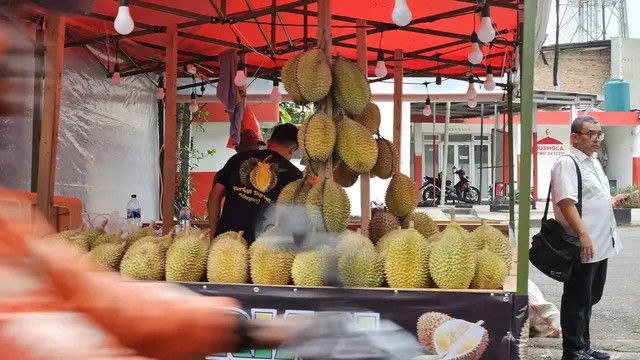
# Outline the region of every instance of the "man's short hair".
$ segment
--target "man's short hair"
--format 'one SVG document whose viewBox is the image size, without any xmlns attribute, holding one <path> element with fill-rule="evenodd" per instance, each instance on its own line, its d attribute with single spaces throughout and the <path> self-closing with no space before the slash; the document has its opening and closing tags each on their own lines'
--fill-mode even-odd
<svg viewBox="0 0 640 360">
<path fill-rule="evenodd" d="M 298 146 L 297 138 L 298 130 L 296 126 L 291 123 L 277 125 L 274 129 L 269 141 L 270 142 L 274 142 L 284 146 Z"/>
<path fill-rule="evenodd" d="M 574 133 L 581 133 L 582 130 L 585 122 L 587 122 L 593 124 L 598 124 L 598 120 L 597 119 L 593 117 L 588 115 L 583 115 L 585 116 L 580 116 L 576 118 L 572 121 L 571 128 L 571 132 Z"/>
</svg>

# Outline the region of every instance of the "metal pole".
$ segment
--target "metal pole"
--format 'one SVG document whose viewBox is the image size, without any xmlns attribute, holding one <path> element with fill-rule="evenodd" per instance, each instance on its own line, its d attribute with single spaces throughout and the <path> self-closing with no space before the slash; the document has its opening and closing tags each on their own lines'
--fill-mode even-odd
<svg viewBox="0 0 640 360">
<path fill-rule="evenodd" d="M 480 171 L 479 182 L 479 199 L 477 200 L 481 201 L 482 199 L 483 187 L 483 169 L 484 171 L 483 162 L 484 157 L 483 155 L 484 149 L 483 145 L 484 145 L 483 139 L 484 131 L 484 104 L 481 104 L 481 114 L 480 121 L 481 119 L 480 128 L 480 163 L 479 167 Z"/>
<path fill-rule="evenodd" d="M 530 187 L 532 127 L 534 106 L 533 100 L 535 29 L 537 2 L 533 0 L 525 0 L 523 43 L 522 48 L 523 52 L 521 68 L 521 123 L 520 130 L 522 158 L 520 168 L 519 219 L 518 240 L 517 295 L 528 295 L 528 260 L 529 238 L 530 201 L 529 194 Z"/>
<path fill-rule="evenodd" d="M 445 204 L 446 185 L 447 175 L 448 149 L 449 127 L 451 108 L 451 102 L 446 102 L 445 125 L 444 136 L 443 161 L 443 165 L 440 196 L 440 204 L 443 205 Z"/>
<path fill-rule="evenodd" d="M 496 191 L 495 187 L 497 174 L 496 175 L 497 153 L 497 149 L 496 145 L 498 133 L 499 124 L 500 120 L 500 114 L 498 110 L 498 105 L 494 105 L 494 126 L 492 132 L 492 144 L 491 151 L 492 155 L 491 174 L 491 179 L 492 195 L 491 193 L 492 200 L 492 204 L 495 205 L 496 201 Z"/>
<path fill-rule="evenodd" d="M 432 177 L 433 181 L 432 192 L 432 207 L 436 207 L 436 197 L 435 184 L 437 176 L 436 171 L 437 156 L 436 145 L 436 123 L 437 103 L 433 103 L 432 120 L 433 118 L 432 143 L 432 154 L 433 152 L 432 159 L 433 159 L 432 164 Z"/>
<path fill-rule="evenodd" d="M 515 229 L 515 198 L 514 181 L 515 175 L 514 164 L 515 162 L 514 145 L 513 108 L 513 90 L 512 75 L 511 71 L 508 75 L 507 97 L 508 105 L 508 162 L 509 186 L 509 224 L 511 229 Z"/>
</svg>

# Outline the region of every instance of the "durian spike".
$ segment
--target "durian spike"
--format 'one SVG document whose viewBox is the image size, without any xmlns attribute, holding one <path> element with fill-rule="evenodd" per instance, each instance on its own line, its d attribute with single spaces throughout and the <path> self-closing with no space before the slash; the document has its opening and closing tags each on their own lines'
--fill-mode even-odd
<svg viewBox="0 0 640 360">
<path fill-rule="evenodd" d="M 413 229 L 414 227 L 414 221 L 412 220 L 410 221 L 409 222 L 409 229 Z"/>
</svg>

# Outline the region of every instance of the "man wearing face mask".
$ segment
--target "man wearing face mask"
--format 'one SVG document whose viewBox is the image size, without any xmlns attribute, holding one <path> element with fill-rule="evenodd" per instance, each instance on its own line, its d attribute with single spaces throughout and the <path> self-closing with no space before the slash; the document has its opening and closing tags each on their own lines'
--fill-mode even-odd
<svg viewBox="0 0 640 360">
<path fill-rule="evenodd" d="M 561 303 L 561 323 L 563 335 L 563 360 L 605 360 L 611 357 L 606 353 L 595 350 L 591 347 L 589 328 L 592 306 L 598 303 L 602 296 L 606 278 L 608 258 L 619 252 L 622 246 L 617 234 L 613 207 L 624 201 L 628 195 L 619 195 L 611 197 L 608 179 L 596 155 L 605 136 L 597 119 L 590 116 L 580 116 L 572 122 L 570 135 L 571 147 L 566 155 L 559 158 L 551 170 L 552 198 L 554 206 L 554 218 L 563 225 L 568 234 L 577 235 L 581 244 L 581 263 L 574 266 L 570 279 L 565 283 Z M 573 160 L 577 163 L 582 179 L 582 193 L 581 216 L 576 205 L 579 199 L 576 167 Z"/>
<path fill-rule="evenodd" d="M 272 135 L 267 144 L 267 149 L 242 151 L 230 158 L 222 169 L 216 174 L 209 196 L 208 204 L 210 233 L 212 239 L 217 235 L 230 231 L 243 231 L 245 238 L 250 245 L 256 238 L 256 225 L 264 214 L 268 206 L 275 203 L 279 194 L 284 187 L 291 182 L 302 178 L 302 172 L 294 165 L 290 161 L 298 148 L 297 139 L 297 127 L 292 124 L 282 124 L 275 127 Z M 224 207 L 220 206 L 224 197 Z"/>
</svg>

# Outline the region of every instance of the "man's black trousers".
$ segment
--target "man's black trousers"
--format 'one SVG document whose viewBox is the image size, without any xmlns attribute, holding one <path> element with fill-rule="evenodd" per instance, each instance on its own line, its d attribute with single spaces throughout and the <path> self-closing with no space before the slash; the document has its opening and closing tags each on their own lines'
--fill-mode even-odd
<svg viewBox="0 0 640 360">
<path fill-rule="evenodd" d="M 565 352 L 581 350 L 591 348 L 590 339 L 589 328 L 592 306 L 598 303 L 602 296 L 606 278 L 607 270 L 607 259 L 598 262 L 582 264 L 574 267 L 571 277 L 568 281 L 564 283 L 564 289 L 561 304 L 561 323 L 563 339 L 563 348 Z"/>
</svg>

